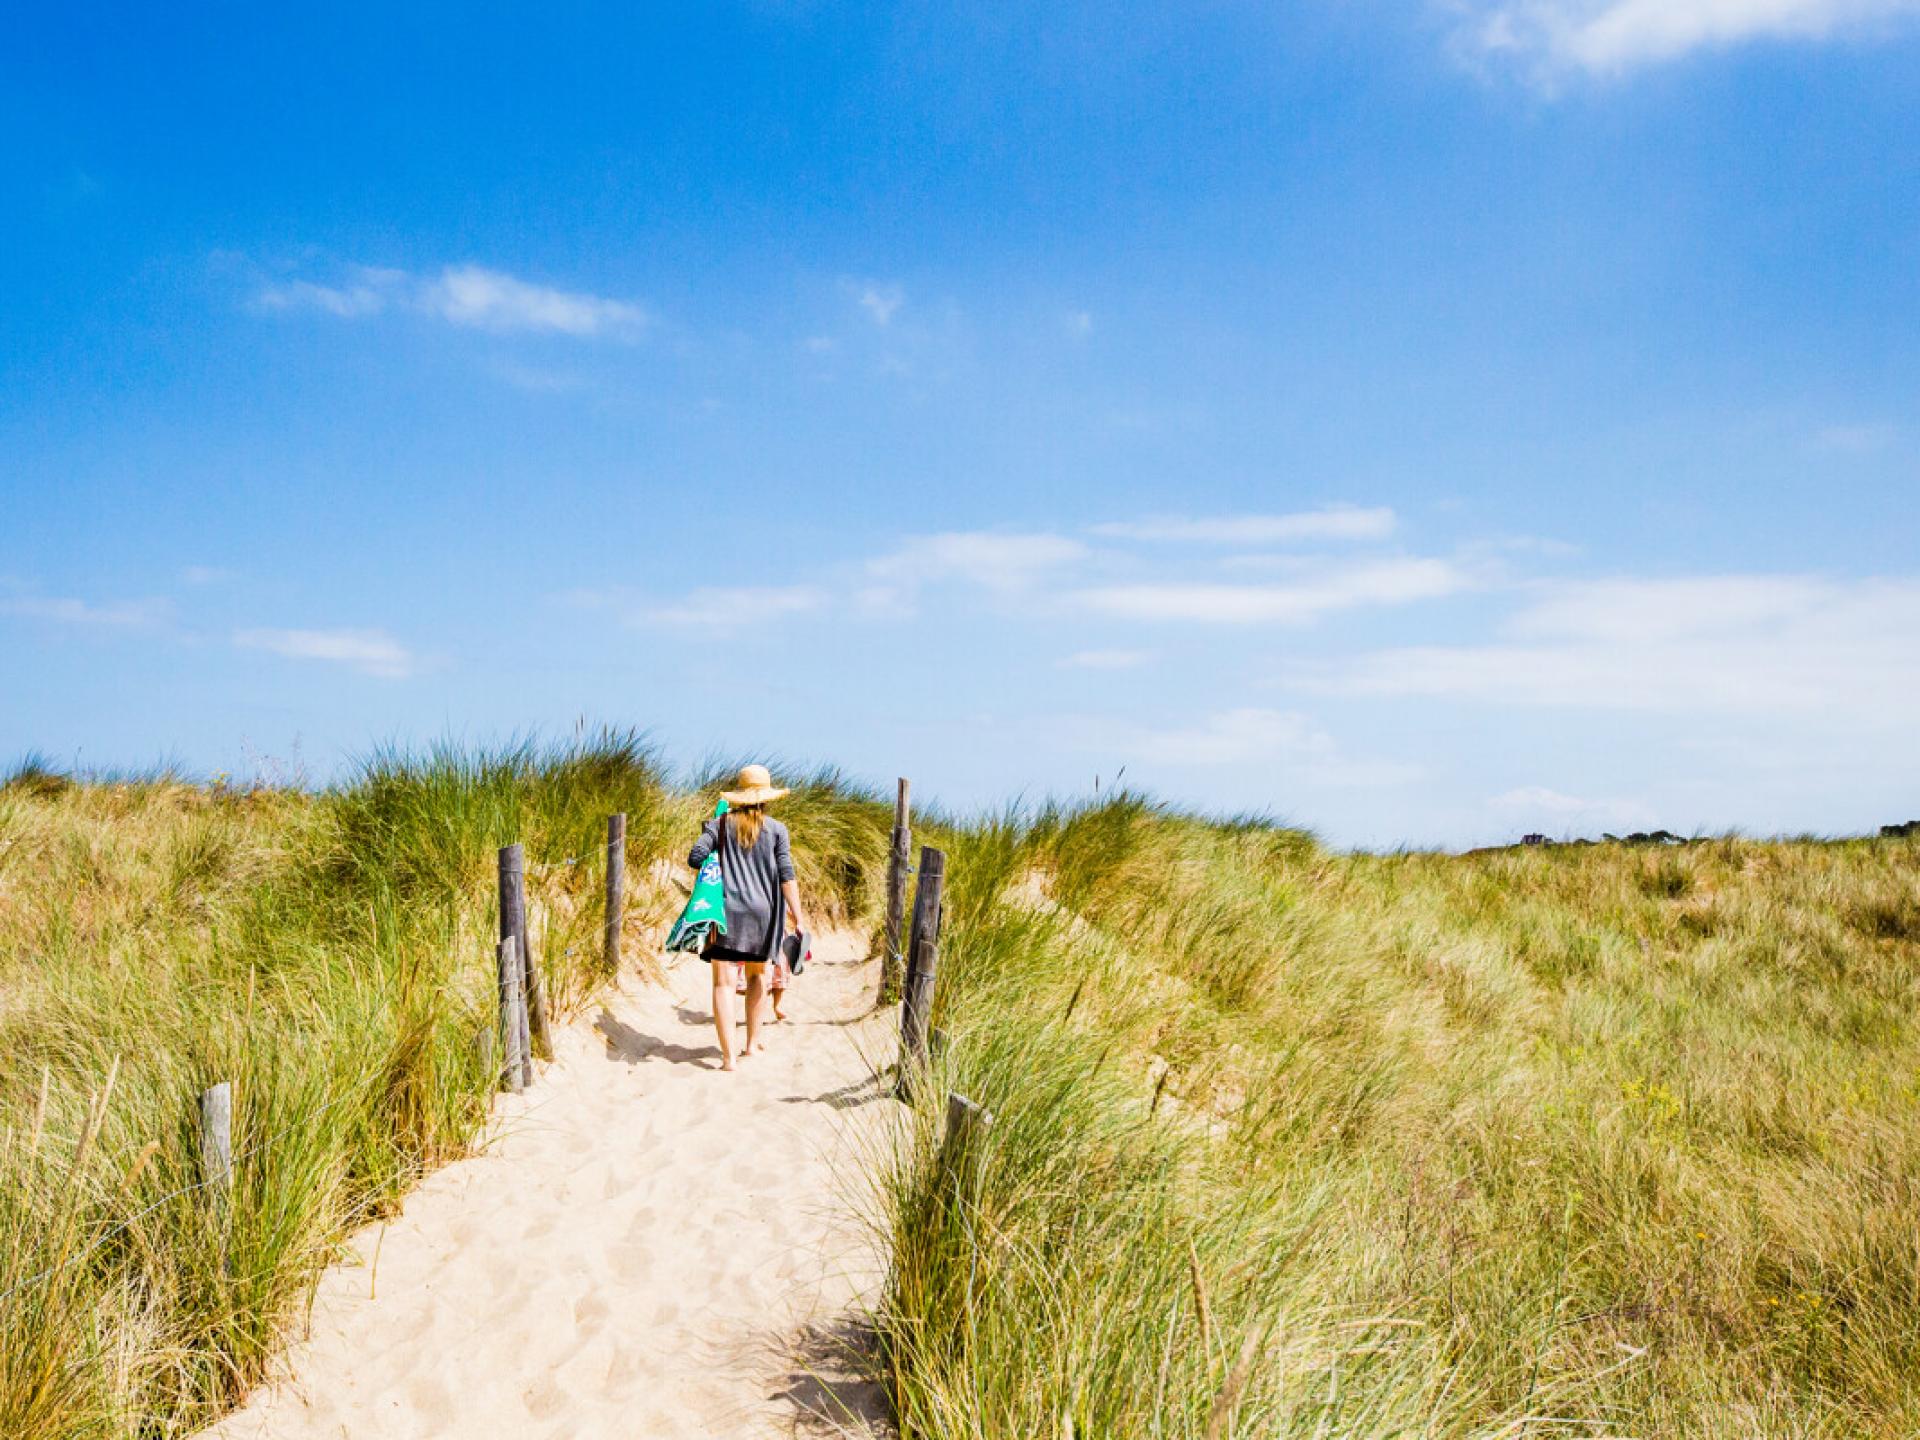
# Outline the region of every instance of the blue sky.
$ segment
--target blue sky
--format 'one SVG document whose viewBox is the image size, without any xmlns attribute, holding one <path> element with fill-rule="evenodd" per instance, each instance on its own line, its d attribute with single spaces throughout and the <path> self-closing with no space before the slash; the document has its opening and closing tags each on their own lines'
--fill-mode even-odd
<svg viewBox="0 0 1920 1440">
<path fill-rule="evenodd" d="M 1855 831 L 1920 813 L 1920 524 L 1920 4 L 1913 0 L 1307 0 L 1301 4 L 870 6 L 761 2 L 690 7 L 339 6 L 305 17 L 230 6 L 32 12 L 0 48 L 0 755 L 239 772 L 295 764 L 322 781 L 377 742 L 565 733 L 580 719 L 646 727 L 678 762 L 751 752 L 893 777 L 959 806 L 1086 789 L 1115 770 L 1170 799 L 1291 816 L 1342 844 L 1467 843 L 1632 828 Z"/>
</svg>

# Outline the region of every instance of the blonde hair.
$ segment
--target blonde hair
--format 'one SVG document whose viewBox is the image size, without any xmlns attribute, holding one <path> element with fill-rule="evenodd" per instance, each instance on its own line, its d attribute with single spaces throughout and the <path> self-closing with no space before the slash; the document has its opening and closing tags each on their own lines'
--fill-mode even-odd
<svg viewBox="0 0 1920 1440">
<path fill-rule="evenodd" d="M 744 849 L 752 849 L 757 843 L 766 814 L 764 804 L 729 806 L 727 819 L 737 844 Z"/>
</svg>

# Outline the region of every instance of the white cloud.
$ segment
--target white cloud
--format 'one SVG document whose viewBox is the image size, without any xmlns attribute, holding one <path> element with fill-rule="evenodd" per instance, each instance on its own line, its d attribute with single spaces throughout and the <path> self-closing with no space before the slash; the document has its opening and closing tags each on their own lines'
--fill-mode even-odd
<svg viewBox="0 0 1920 1440">
<path fill-rule="evenodd" d="M 1305 688 L 1349 695 L 1443 697 L 1501 703 L 1610 710 L 1733 712 L 1761 718 L 1781 712 L 1815 713 L 1856 727 L 1901 725 L 1920 703 L 1920 579 L 1837 581 L 1805 577 L 1724 576 L 1659 581 L 1627 579 L 1551 586 L 1506 626 L 1506 639 L 1482 645 L 1412 647 L 1381 651 L 1295 674 Z"/>
<path fill-rule="evenodd" d="M 905 301 L 904 289 L 899 285 L 869 281 L 856 284 L 854 288 L 856 302 L 869 316 L 876 325 L 883 327 L 888 326 Z"/>
<path fill-rule="evenodd" d="M 1342 567 L 1320 567 L 1317 572 L 1282 584 L 1229 584 L 1209 582 L 1153 582 L 1089 588 L 1075 592 L 1079 603 L 1098 612 L 1131 619 L 1219 624 L 1306 624 L 1330 612 L 1367 606 L 1402 604 L 1447 596 L 1468 588 L 1471 578 L 1457 566 L 1445 560 L 1412 558 L 1377 561 Z"/>
<path fill-rule="evenodd" d="M 382 629 L 309 630 L 305 629 L 247 629 L 236 631 L 231 639 L 238 648 L 263 650 L 292 659 L 315 660 L 346 665 L 371 676 L 394 679 L 405 678 L 415 672 L 418 663 L 413 653 Z"/>
<path fill-rule="evenodd" d="M 0 600 L 0 614 L 77 626 L 104 628 L 143 628 L 162 624 L 171 616 L 171 607 L 163 600 L 150 599 L 134 601 L 96 603 L 69 597 L 19 596 Z"/>
<path fill-rule="evenodd" d="M 1057 662 L 1057 668 L 1114 671 L 1139 668 L 1155 658 L 1154 651 L 1123 649 L 1090 649 L 1080 651 L 1065 657 Z"/>
<path fill-rule="evenodd" d="M 226 582 L 236 578 L 236 572 L 223 567 L 196 564 L 183 567 L 178 574 L 182 583 L 190 586 L 201 587 Z"/>
<path fill-rule="evenodd" d="M 1094 319 L 1090 312 L 1083 310 L 1068 311 L 1063 318 L 1064 327 L 1069 335 L 1078 338 L 1083 338 L 1091 334 L 1094 327 Z"/>
<path fill-rule="evenodd" d="M 1487 807 L 1523 825 L 1563 830 L 1595 825 L 1626 830 L 1645 828 L 1656 823 L 1651 807 L 1640 801 L 1613 799 L 1587 800 L 1537 785 L 1516 788 L 1490 798 Z"/>
<path fill-rule="evenodd" d="M 1134 522 L 1107 523 L 1093 527 L 1093 533 L 1105 537 L 1136 540 L 1251 545 L 1293 542 L 1307 540 L 1366 540 L 1383 538 L 1393 531 L 1397 517 L 1388 507 L 1329 506 L 1315 511 L 1264 515 L 1258 514 L 1208 518 L 1160 517 Z"/>
<path fill-rule="evenodd" d="M 365 318 L 393 309 L 428 315 L 456 326 L 497 332 L 553 333 L 582 338 L 630 338 L 644 328 L 647 318 L 643 308 L 631 302 L 536 284 L 499 271 L 471 264 L 447 267 L 430 279 L 400 270 L 353 266 L 339 283 L 325 284 L 299 278 L 264 283 L 254 297 L 255 308 L 267 311 L 315 310 L 343 319 Z"/>
<path fill-rule="evenodd" d="M 632 334 L 646 323 L 643 310 L 629 302 L 533 284 L 474 264 L 443 269 L 439 278 L 422 289 L 421 299 L 426 308 L 452 324 L 496 331 L 527 331 L 559 333 L 579 337 Z"/>
<path fill-rule="evenodd" d="M 1758 40 L 1820 40 L 1836 35 L 1869 31 L 1876 26 L 1920 13 L 1920 0 L 1493 0 L 1454 0 L 1450 7 L 1465 18 L 1465 40 L 1480 53 L 1507 56 L 1548 71 L 1580 71 L 1603 76 L 1677 59 L 1698 50 L 1721 48 Z"/>
<path fill-rule="evenodd" d="M 487 363 L 486 370 L 495 378 L 514 389 L 533 394 L 560 394 L 574 392 L 584 388 L 586 382 L 577 374 L 545 367 L 528 365 L 502 359 Z"/>
<path fill-rule="evenodd" d="M 1082 542 L 1056 534 L 977 531 L 943 533 L 911 538 L 891 553 L 868 563 L 868 573 L 876 579 L 902 586 L 941 581 L 962 581 L 1003 595 L 1023 591 L 1085 559 L 1090 552 Z"/>
<path fill-rule="evenodd" d="M 1885 451 L 1895 443 L 1901 433 L 1895 425 L 1885 422 L 1845 425 L 1833 425 L 1822 428 L 1815 436 L 1815 447 L 1822 451 L 1853 455 L 1868 455 Z"/>
<path fill-rule="evenodd" d="M 297 279 L 265 286 L 255 296 L 255 307 L 269 311 L 308 309 L 318 310 L 342 318 L 355 318 L 377 314 L 386 308 L 392 296 L 392 288 L 361 281 L 335 286 Z"/>
<path fill-rule="evenodd" d="M 676 602 L 628 607 L 627 622 L 656 627 L 687 627 L 715 630 L 729 630 L 763 624 L 784 617 L 816 611 L 826 605 L 827 593 L 814 585 L 780 586 L 699 587 Z"/>
<path fill-rule="evenodd" d="M 1418 776 L 1417 767 L 1385 762 L 1354 761 L 1344 756 L 1333 739 L 1302 713 L 1241 706 L 1212 714 L 1193 725 L 1166 729 L 1096 729 L 1092 745 L 1138 764 L 1178 767 L 1257 766 L 1258 780 L 1251 792 L 1282 791 L 1289 783 L 1348 788 L 1401 784 Z M 1250 804 L 1264 803 L 1269 797 L 1263 793 L 1249 793 Z"/>
</svg>

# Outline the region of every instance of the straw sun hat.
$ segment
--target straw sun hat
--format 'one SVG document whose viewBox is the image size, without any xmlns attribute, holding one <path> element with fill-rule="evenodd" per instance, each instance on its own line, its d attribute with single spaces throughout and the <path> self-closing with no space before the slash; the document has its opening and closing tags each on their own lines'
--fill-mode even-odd
<svg viewBox="0 0 1920 1440">
<path fill-rule="evenodd" d="M 741 806 L 762 804 L 788 795 L 788 789 L 773 786 L 769 769 L 759 764 L 749 764 L 740 770 L 737 781 L 738 788 L 723 792 L 723 798 L 731 805 Z"/>
</svg>

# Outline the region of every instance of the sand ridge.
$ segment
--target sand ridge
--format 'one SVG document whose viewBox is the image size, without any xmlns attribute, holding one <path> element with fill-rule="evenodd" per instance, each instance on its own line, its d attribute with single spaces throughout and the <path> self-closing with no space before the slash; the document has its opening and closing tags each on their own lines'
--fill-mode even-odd
<svg viewBox="0 0 1920 1440">
<path fill-rule="evenodd" d="M 869 1013 L 877 973 L 856 936 L 838 932 L 817 939 L 814 965 L 793 982 L 787 1023 L 766 1029 L 767 1050 L 720 1074 L 705 963 L 678 957 L 664 987 L 630 980 L 586 1016 L 556 1033 L 556 1059 L 524 1097 L 501 1096 L 487 1150 L 427 1177 L 397 1218 L 354 1237 L 355 1262 L 330 1268 L 315 1295 L 310 1338 L 292 1349 L 284 1377 L 205 1433 L 221 1440 L 339 1440 L 343 1437 L 739 1437 L 884 1434 L 879 1396 L 849 1373 L 847 1347 L 884 1268 L 853 1204 L 864 1151 L 896 1117 L 874 1070 L 894 1057 L 893 1011 Z"/>
</svg>

